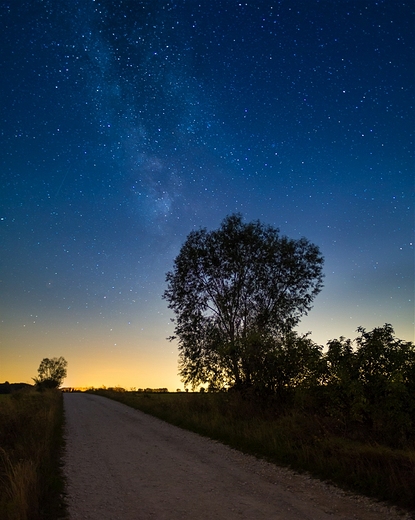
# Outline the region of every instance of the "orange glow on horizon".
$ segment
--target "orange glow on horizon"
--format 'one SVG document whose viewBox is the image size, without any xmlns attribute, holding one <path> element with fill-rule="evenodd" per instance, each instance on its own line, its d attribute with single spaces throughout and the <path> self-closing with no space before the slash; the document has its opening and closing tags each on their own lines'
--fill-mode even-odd
<svg viewBox="0 0 415 520">
<path fill-rule="evenodd" d="M 63 356 L 68 362 L 68 375 L 61 386 L 68 387 L 121 387 L 126 389 L 135 388 L 167 388 L 170 392 L 185 388 L 178 375 L 178 345 L 165 340 L 172 332 L 171 324 L 156 323 L 157 318 L 144 324 L 130 324 L 122 317 L 104 321 L 86 317 L 84 321 L 67 322 L 57 316 L 49 316 L 49 321 L 14 319 L 3 327 L 0 342 L 0 381 L 32 383 L 42 358 Z M 388 320 L 388 313 L 374 312 L 369 309 L 361 311 L 354 305 L 347 308 L 333 306 L 329 297 L 320 297 L 308 316 L 304 317 L 298 330 L 302 333 L 312 330 L 311 339 L 324 347 L 329 340 L 342 336 L 353 339 L 357 336 L 356 329 L 360 324 L 368 330 L 391 322 L 397 338 L 414 342 L 413 317 L 401 313 L 396 320 Z"/>
</svg>

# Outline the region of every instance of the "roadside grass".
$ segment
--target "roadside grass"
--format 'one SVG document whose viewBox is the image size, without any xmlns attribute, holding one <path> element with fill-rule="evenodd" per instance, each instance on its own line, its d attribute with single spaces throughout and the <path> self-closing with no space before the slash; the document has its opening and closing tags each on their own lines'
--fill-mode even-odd
<svg viewBox="0 0 415 520">
<path fill-rule="evenodd" d="M 55 520 L 66 517 L 65 507 L 63 501 L 64 483 L 60 468 L 60 458 L 63 441 L 63 401 L 61 392 L 54 390 L 39 392 L 32 389 L 26 389 L 7 395 L 1 396 L 0 403 L 0 519 L 5 520 Z"/>
<path fill-rule="evenodd" d="M 243 397 L 236 393 L 153 393 L 104 390 L 94 390 L 95 393 L 121 402 L 173 424 L 225 443 L 234 448 L 266 459 L 271 462 L 288 466 L 298 471 L 306 471 L 317 477 L 334 483 L 346 489 L 388 502 L 394 505 L 411 511 L 415 509 L 415 445 L 409 445 L 403 449 L 395 449 L 367 439 L 371 437 L 360 424 L 350 428 L 345 432 L 333 418 L 316 413 L 308 413 L 274 400 L 265 402 Z"/>
</svg>

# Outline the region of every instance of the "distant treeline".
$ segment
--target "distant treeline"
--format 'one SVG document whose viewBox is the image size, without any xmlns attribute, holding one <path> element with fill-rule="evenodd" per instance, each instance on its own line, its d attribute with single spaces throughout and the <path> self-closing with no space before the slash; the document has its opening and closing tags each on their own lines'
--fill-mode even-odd
<svg viewBox="0 0 415 520">
<path fill-rule="evenodd" d="M 86 390 L 88 391 L 105 390 L 122 393 L 125 392 L 150 393 L 169 393 L 168 388 L 137 388 L 133 387 L 129 389 L 124 388 L 119 386 L 113 387 L 109 387 L 103 386 L 98 389 L 91 387 Z M 62 389 L 63 391 L 70 392 L 77 391 L 77 389 L 71 388 L 65 388 L 67 389 Z M 176 391 L 180 392 L 180 388 Z"/>
<path fill-rule="evenodd" d="M 90 391 L 105 390 L 122 393 L 123 392 L 151 393 L 169 393 L 169 389 L 164 387 L 162 388 L 138 388 L 134 387 L 127 389 L 123 387 L 119 386 L 113 387 L 107 387 L 103 385 L 99 388 L 91 387 L 64 387 L 59 390 L 66 393 L 81 392 Z M 177 389 L 177 392 L 181 392 L 181 389 Z"/>
<path fill-rule="evenodd" d="M 25 383 L 10 383 L 7 381 L 3 382 L 5 383 L 0 383 L 0 394 L 8 394 L 21 390 L 25 388 L 32 388 L 33 385 L 32 385 Z"/>
<path fill-rule="evenodd" d="M 167 393 L 170 391 L 166 388 L 157 388 L 153 389 L 151 388 L 147 388 L 143 389 L 139 388 L 135 391 L 141 393 L 141 392 L 146 393 Z"/>
</svg>

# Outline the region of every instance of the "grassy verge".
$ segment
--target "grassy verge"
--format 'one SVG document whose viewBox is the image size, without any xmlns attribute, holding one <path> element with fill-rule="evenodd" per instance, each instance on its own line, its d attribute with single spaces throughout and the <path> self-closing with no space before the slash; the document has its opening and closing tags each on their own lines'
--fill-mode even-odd
<svg viewBox="0 0 415 520">
<path fill-rule="evenodd" d="M 0 403 L 0 519 L 5 520 L 55 520 L 64 517 L 65 511 L 62 498 L 64 485 L 60 469 L 60 455 L 63 442 L 62 432 L 63 428 L 63 403 L 61 391 L 53 390 L 38 392 L 31 390 L 23 390 L 13 394 L 1 396 Z"/>
<path fill-rule="evenodd" d="M 239 450 L 265 458 L 272 462 L 289 466 L 300 471 L 307 471 L 317 477 L 330 481 L 347 489 L 389 502 L 406 509 L 415 510 L 415 449 L 394 449 L 341 434 L 331 418 L 302 413 L 291 408 L 279 408 L 276 403 L 261 403 L 242 398 L 237 394 L 203 394 L 187 393 L 167 394 L 124 392 L 97 390 L 98 394 L 117 400 L 176 425 L 223 442 Z"/>
</svg>

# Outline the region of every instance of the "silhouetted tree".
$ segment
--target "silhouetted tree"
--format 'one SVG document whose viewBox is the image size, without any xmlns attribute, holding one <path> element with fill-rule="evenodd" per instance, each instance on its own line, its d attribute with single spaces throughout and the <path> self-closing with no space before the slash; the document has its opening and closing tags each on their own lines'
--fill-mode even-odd
<svg viewBox="0 0 415 520">
<path fill-rule="evenodd" d="M 312 302 L 322 287 L 322 273 L 323 259 L 318 248 L 304 238 L 295 240 L 279 235 L 279 230 L 270 226 L 266 226 L 257 221 L 245 224 L 238 213 L 225 218 L 218 230 L 208 232 L 205 228 L 190 233 L 175 260 L 173 270 L 166 274 L 168 286 L 163 296 L 176 315 L 175 336 L 179 342 L 179 355 L 180 373 L 185 384 L 197 385 L 207 383 L 212 389 L 230 385 L 239 388 L 254 386 L 273 386 L 265 380 L 269 377 L 267 364 L 276 354 L 283 338 L 297 325 L 301 317 L 310 310 Z"/>
<path fill-rule="evenodd" d="M 57 388 L 61 385 L 67 374 L 67 362 L 62 356 L 58 358 L 44 358 L 41 362 L 38 369 L 38 377 L 34 378 L 33 379 L 38 389 Z"/>
</svg>

